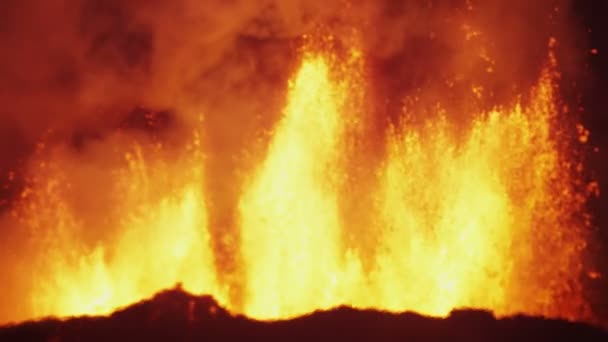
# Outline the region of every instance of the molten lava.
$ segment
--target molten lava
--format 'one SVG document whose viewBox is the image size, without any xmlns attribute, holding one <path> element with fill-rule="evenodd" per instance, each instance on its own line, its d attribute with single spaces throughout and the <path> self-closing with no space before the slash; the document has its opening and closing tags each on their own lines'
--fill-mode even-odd
<svg viewBox="0 0 608 342">
<path fill-rule="evenodd" d="M 274 318 L 303 313 L 336 305 L 346 298 L 340 295 L 341 282 L 345 280 L 340 237 L 339 194 L 335 179 L 340 172 L 339 164 L 343 127 L 341 119 L 343 102 L 348 99 L 345 90 L 330 80 L 328 66 L 321 56 L 312 56 L 306 59 L 290 87 L 289 99 L 284 116 L 277 126 L 268 153 L 252 183 L 245 191 L 240 205 L 242 240 L 242 249 L 247 275 L 246 286 L 247 290 L 245 311 L 255 317 Z"/>
<path fill-rule="evenodd" d="M 500 315 L 522 312 L 584 320 L 587 311 L 579 280 L 585 227 L 571 218 L 583 201 L 576 195 L 566 153 L 561 143 L 554 78 L 554 60 L 543 71 L 528 100 L 477 114 L 464 129 L 450 120 L 449 109 L 440 108 L 420 126 L 403 121 L 388 128 L 379 163 L 365 165 L 373 176 L 356 192 L 346 180 L 354 167 L 349 134 L 367 121 L 357 117 L 365 87 L 362 52 L 354 50 L 341 57 L 328 51 L 304 51 L 300 68 L 289 83 L 287 102 L 264 155 L 249 173 L 238 200 L 239 250 L 239 289 L 221 283 L 208 228 L 208 204 L 214 200 L 205 190 L 205 145 L 197 126 L 188 144 L 176 157 L 174 149 L 144 140 L 132 140 L 119 133 L 113 138 L 121 148 L 111 157 L 66 161 L 60 149 L 43 149 L 29 185 L 12 214 L 30 235 L 31 243 L 27 264 L 35 275 L 22 318 L 56 315 L 105 314 L 180 282 L 187 291 L 212 294 L 232 311 L 263 319 L 285 318 L 344 304 L 395 311 L 414 310 L 425 314 L 444 315 L 456 307 L 488 308 Z M 355 201 L 367 210 L 351 214 L 366 218 L 358 226 L 343 205 Z M 92 179 L 98 179 L 97 199 L 79 191 Z M 91 239 L 85 237 L 100 231 L 111 231 L 110 237 Z M 237 304 L 227 292 L 239 291 L 243 299 Z M 359 236 L 348 233 L 363 230 L 371 233 Z"/>
</svg>

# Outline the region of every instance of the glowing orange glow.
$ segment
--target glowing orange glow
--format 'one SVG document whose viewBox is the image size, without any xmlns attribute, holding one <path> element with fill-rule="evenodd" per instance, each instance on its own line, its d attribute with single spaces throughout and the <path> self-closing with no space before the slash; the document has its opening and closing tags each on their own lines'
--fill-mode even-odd
<svg viewBox="0 0 608 342">
<path fill-rule="evenodd" d="M 198 293 L 213 293 L 221 300 L 215 277 L 212 252 L 209 247 L 205 199 L 201 186 L 203 174 L 198 137 L 194 138 L 186 153 L 187 158 L 172 166 L 154 158 L 145 159 L 144 155 L 159 153 L 162 147 L 154 146 L 146 151 L 138 145 L 124 154 L 123 168 L 113 169 L 107 176 L 114 187 L 108 192 L 119 205 L 104 213 L 100 222 L 85 222 L 82 213 L 75 211 L 79 204 L 73 193 L 74 188 L 62 171 L 71 166 L 45 163 L 38 173 L 42 178 L 39 189 L 28 196 L 27 206 L 22 211 L 23 219 L 36 238 L 34 245 L 44 252 L 34 270 L 36 275 L 31 298 L 33 316 L 60 315 L 100 314 L 109 313 L 116 308 L 130 304 L 135 300 L 153 295 L 158 289 L 171 287 L 180 282 L 187 290 Z M 118 233 L 116 238 L 102 245 L 88 246 L 78 239 L 97 224 L 114 226 Z M 95 209 L 95 199 L 87 199 Z"/>
<path fill-rule="evenodd" d="M 557 167 L 557 155 L 549 135 L 550 120 L 553 114 L 551 103 L 550 83 L 542 83 L 531 107 L 523 109 L 519 104 L 507 110 L 498 109 L 485 114 L 474 121 L 464 140 L 460 144 L 452 133 L 453 129 L 443 116 L 429 124 L 420 131 L 412 131 L 406 126 L 389 135 L 388 157 L 382 173 L 380 194 L 381 214 L 385 228 L 381 239 L 384 252 L 379 255 L 378 287 L 387 295 L 382 299 L 384 306 L 396 310 L 409 307 L 431 314 L 447 314 L 454 307 L 489 307 L 500 313 L 523 311 L 542 312 L 542 304 L 531 298 L 518 302 L 516 293 L 521 290 L 530 291 L 537 286 L 539 293 L 552 292 L 552 288 L 543 288 L 540 282 L 522 283 L 522 261 L 535 256 L 528 254 L 536 252 L 531 239 L 523 242 L 520 237 L 530 237 L 533 226 L 548 227 L 559 225 L 559 213 L 537 212 L 539 206 L 551 201 L 548 180 Z M 415 274 L 416 281 L 399 281 Z M 536 220 L 537 216 L 544 216 L 542 224 Z"/>
<path fill-rule="evenodd" d="M 439 109 L 423 125 L 399 124 L 388 127 L 380 162 L 368 166 L 375 178 L 367 182 L 369 198 L 355 198 L 344 181 L 353 167 L 346 155 L 354 152 L 347 142 L 351 127 L 365 125 L 354 110 L 364 90 L 363 53 L 355 49 L 342 61 L 330 52 L 305 51 L 300 67 L 289 83 L 287 102 L 266 151 L 248 175 L 238 200 L 240 269 L 242 303 L 231 303 L 225 284 L 220 283 L 207 216 L 212 197 L 206 193 L 204 146 L 196 128 L 189 144 L 178 154 L 160 145 L 129 142 L 118 136 L 118 160 L 103 160 L 89 169 L 105 169 L 95 193 L 109 198 L 110 207 L 96 207 L 94 198 L 78 193 L 82 163 L 60 163 L 51 151 L 38 168 L 14 215 L 31 234 L 34 248 L 45 251 L 32 262 L 36 280 L 30 291 L 30 317 L 53 315 L 104 314 L 180 282 L 188 292 L 212 294 L 233 311 L 263 319 L 280 319 L 341 305 L 396 311 L 412 310 L 441 317 L 456 307 L 489 308 L 499 315 L 523 312 L 576 319 L 584 318 L 586 307 L 578 277 L 582 272 L 583 227 L 569 218 L 581 201 L 574 192 L 565 156 L 558 141 L 556 102 L 551 65 L 542 73 L 528 101 L 479 113 L 465 129 L 450 121 L 449 108 Z M 358 227 L 343 209 L 346 201 L 361 201 L 368 210 L 356 214 L 367 219 Z M 92 246 L 81 237 L 103 229 L 115 232 Z M 373 232 L 346 242 L 347 232 L 355 229 Z M 477 98 L 484 97 L 481 89 L 474 88 Z"/>
<path fill-rule="evenodd" d="M 348 291 L 348 270 L 345 266 L 340 238 L 341 225 L 338 209 L 338 177 L 340 173 L 339 157 L 344 123 L 340 118 L 342 109 L 347 96 L 345 87 L 331 82 L 327 62 L 320 56 L 312 56 L 305 60 L 290 87 L 289 100 L 283 119 L 277 126 L 268 154 L 251 186 L 244 195 L 241 204 L 243 244 L 242 248 L 248 276 L 246 313 L 256 317 L 273 318 L 306 313 L 319 308 L 330 308 L 346 299 L 344 291 Z"/>
</svg>

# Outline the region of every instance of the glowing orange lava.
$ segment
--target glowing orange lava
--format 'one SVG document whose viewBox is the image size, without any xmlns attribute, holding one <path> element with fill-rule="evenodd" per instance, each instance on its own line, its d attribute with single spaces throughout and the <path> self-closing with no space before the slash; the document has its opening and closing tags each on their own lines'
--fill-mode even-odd
<svg viewBox="0 0 608 342">
<path fill-rule="evenodd" d="M 355 165 L 349 165 L 347 137 L 352 128 L 365 123 L 352 111 L 365 88 L 362 52 L 355 50 L 342 59 L 329 52 L 311 51 L 304 51 L 301 66 L 289 83 L 287 102 L 265 154 L 248 176 L 238 200 L 240 268 L 242 303 L 232 303 L 226 287 L 218 279 L 207 216 L 212 197 L 205 191 L 205 146 L 196 127 L 188 145 L 179 153 L 160 144 L 130 140 L 120 133 L 110 139 L 120 148 L 112 155 L 84 160 L 70 159 L 59 148 L 46 151 L 13 216 L 30 234 L 32 260 L 28 259 L 35 280 L 27 294 L 23 318 L 53 315 L 105 314 L 181 282 L 187 291 L 211 294 L 232 311 L 263 319 L 286 318 L 340 305 L 398 311 L 412 310 L 431 315 L 445 315 L 457 307 L 489 308 L 499 315 L 521 312 L 577 319 L 583 318 L 586 306 L 579 281 L 584 227 L 569 218 L 579 206 L 555 127 L 558 123 L 552 63 L 543 71 L 528 101 L 479 113 L 463 132 L 450 121 L 449 109 L 440 109 L 422 125 L 410 125 L 405 121 L 388 129 L 381 162 L 369 166 L 375 176 L 366 183 L 368 198 L 355 198 L 344 179 Z M 345 241 L 353 221 L 341 208 L 346 201 L 366 201 L 361 228 L 373 233 Z M 111 238 L 83 239 L 100 231 L 112 231 Z M 93 188 L 103 206 L 83 188 Z M 353 246 L 371 246 L 365 252 Z"/>
</svg>

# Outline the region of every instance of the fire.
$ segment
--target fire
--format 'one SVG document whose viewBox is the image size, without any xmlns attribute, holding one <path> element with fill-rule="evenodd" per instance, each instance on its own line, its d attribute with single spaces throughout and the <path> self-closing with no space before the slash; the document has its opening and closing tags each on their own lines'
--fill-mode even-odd
<svg viewBox="0 0 608 342">
<path fill-rule="evenodd" d="M 203 178 L 202 157 L 199 152 L 199 140 L 196 135 L 186 150 L 185 158 L 172 167 L 160 159 L 145 156 L 158 156 L 163 147 L 153 145 L 146 148 L 136 144 L 123 154 L 122 168 L 111 170 L 108 181 L 114 186 L 108 190 L 112 200 L 121 204 L 103 213 L 99 223 L 94 222 L 77 210 L 79 200 L 72 197 L 73 181 L 65 178 L 66 169 L 76 166 L 42 163 L 38 176 L 33 182 L 38 188 L 27 196 L 25 208 L 21 208 L 20 218 L 34 235 L 36 247 L 44 253 L 38 261 L 31 296 L 33 316 L 57 315 L 104 314 L 131 303 L 139 298 L 149 297 L 160 289 L 171 287 L 179 282 L 188 290 L 199 293 L 213 293 L 221 300 L 213 266 L 213 258 L 209 245 L 205 199 L 201 186 Z M 97 246 L 88 246 L 78 238 L 87 234 L 87 228 L 94 228 L 97 224 L 116 227 L 117 237 Z"/>
<path fill-rule="evenodd" d="M 306 58 L 290 87 L 289 99 L 284 116 L 277 126 L 267 156 L 253 182 L 245 192 L 240 206 L 243 241 L 242 249 L 247 275 L 247 304 L 244 311 L 255 317 L 272 318 L 294 315 L 334 306 L 344 301 L 349 278 L 341 242 L 341 225 L 339 211 L 339 196 L 338 177 L 343 171 L 339 162 L 345 125 L 341 118 L 348 90 L 344 85 L 331 82 L 328 63 L 320 55 Z"/>
<path fill-rule="evenodd" d="M 517 290 L 530 291 L 541 283 L 521 283 L 522 271 L 530 271 L 520 263 L 535 252 L 531 230 L 536 225 L 542 229 L 559 226 L 559 218 L 550 212 L 538 213 L 540 205 L 552 202 L 548 181 L 557 167 L 557 155 L 549 135 L 550 121 L 554 112 L 551 103 L 550 83 L 541 83 L 531 106 L 523 109 L 518 105 L 508 109 L 497 109 L 476 119 L 462 142 L 458 142 L 448 121 L 443 116 L 422 128 L 420 132 L 411 130 L 406 125 L 389 136 L 388 157 L 382 172 L 379 198 L 382 221 L 384 226 L 381 242 L 384 252 L 379 257 L 378 285 L 384 297 L 386 307 L 394 309 L 409 307 L 431 314 L 447 314 L 453 307 L 472 306 L 490 307 L 499 312 L 529 311 L 539 304 L 528 298 L 522 304 L 515 301 Z M 535 290 L 540 294 L 555 290 L 541 286 Z M 413 276 L 417 281 L 398 281 Z M 562 267 L 545 260 L 552 267 Z"/>
<path fill-rule="evenodd" d="M 396 311 L 410 310 L 441 316 L 458 307 L 488 308 L 501 315 L 521 312 L 577 319 L 584 318 L 586 305 L 578 278 L 582 271 L 583 227 L 570 218 L 580 205 L 559 137 L 553 62 L 543 71 L 528 101 L 479 113 L 465 130 L 451 122 L 448 109 L 439 108 L 422 126 L 404 121 L 389 128 L 379 162 L 365 165 L 373 176 L 362 185 L 346 181 L 353 168 L 352 132 L 364 126 L 361 101 L 365 83 L 363 54 L 355 49 L 340 58 L 330 51 L 305 50 L 300 67 L 289 83 L 287 102 L 264 156 L 249 174 L 238 200 L 239 244 L 239 291 L 243 300 L 236 304 L 227 293 L 236 290 L 220 282 L 221 267 L 216 264 L 207 217 L 211 197 L 205 190 L 205 145 L 197 127 L 180 155 L 158 143 L 136 141 L 117 134 L 119 160 L 102 160 L 88 170 L 119 164 L 99 178 L 101 193 L 112 205 L 103 208 L 83 206 L 91 194 L 78 194 L 82 161 L 70 164 L 48 151 L 13 216 L 31 233 L 34 248 L 45 253 L 32 262 L 35 281 L 29 292 L 29 317 L 53 315 L 105 314 L 180 282 L 190 292 L 212 294 L 232 311 L 263 319 L 281 319 L 341 305 Z M 106 229 L 116 233 L 91 245 L 82 236 Z M 345 202 L 361 202 L 365 212 L 348 213 Z M 359 236 L 348 233 L 363 230 L 371 233 Z M 360 224 L 348 215 L 366 218 Z"/>
</svg>

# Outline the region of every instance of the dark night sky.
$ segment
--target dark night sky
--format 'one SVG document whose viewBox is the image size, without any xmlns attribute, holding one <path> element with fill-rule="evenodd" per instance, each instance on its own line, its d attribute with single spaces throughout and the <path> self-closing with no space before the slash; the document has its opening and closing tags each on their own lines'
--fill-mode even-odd
<svg viewBox="0 0 608 342">
<path fill-rule="evenodd" d="M 599 265 L 603 278 L 594 282 L 591 288 L 594 289 L 594 299 L 601 299 L 596 307 L 602 317 L 608 317 L 608 258 L 608 113 L 608 20 L 608 2 L 601 0 L 584 0 L 575 2 L 573 6 L 579 21 L 588 29 L 589 49 L 597 49 L 597 54 L 589 54 L 585 75 L 586 81 L 585 86 L 580 89 L 582 103 L 585 109 L 583 121 L 591 132 L 588 153 L 587 169 L 591 171 L 593 178 L 599 181 L 601 194 L 599 198 L 593 199 L 589 202 L 590 211 L 594 217 L 597 239 L 592 242 L 596 261 Z M 592 151 L 594 147 L 600 148 L 597 152 Z"/>
</svg>

